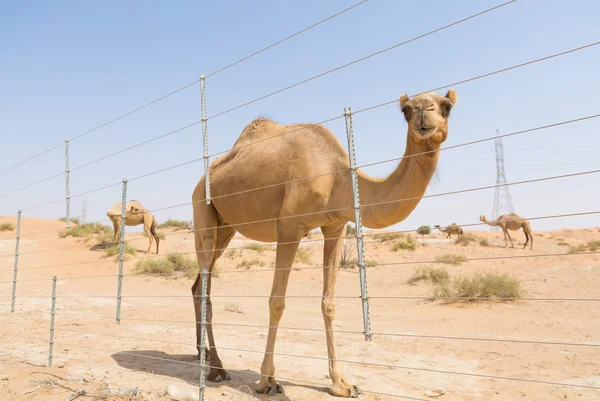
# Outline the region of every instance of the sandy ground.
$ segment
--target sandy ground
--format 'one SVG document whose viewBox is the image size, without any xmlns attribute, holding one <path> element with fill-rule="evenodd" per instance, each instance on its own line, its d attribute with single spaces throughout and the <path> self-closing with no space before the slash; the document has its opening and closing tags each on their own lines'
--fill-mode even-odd
<svg viewBox="0 0 600 401">
<path fill-rule="evenodd" d="M 577 343 L 599 343 L 598 301 L 565 300 L 569 298 L 600 298 L 600 267 L 598 255 L 552 256 L 475 261 L 447 268 L 452 276 L 482 270 L 512 274 L 522 282 L 528 298 L 560 298 L 564 300 L 453 304 L 425 299 L 432 293 L 428 285 L 406 285 L 418 261 L 434 260 L 439 254 L 455 253 L 469 258 L 567 253 L 568 246 L 600 239 L 599 229 L 536 232 L 534 250 L 505 249 L 501 232 L 471 232 L 489 239 L 491 247 L 456 245 L 439 234 L 430 236 L 414 251 L 391 252 L 391 242 L 366 242 L 366 258 L 378 263 L 406 263 L 369 267 L 368 276 L 373 340 L 364 341 L 358 270 L 345 269 L 339 273 L 336 327 L 338 352 L 345 378 L 365 391 L 359 398 L 368 401 L 402 399 L 374 393 L 386 393 L 426 400 L 425 390 L 446 386 L 448 391 L 439 400 L 600 400 L 600 390 L 516 381 L 471 375 L 497 376 L 600 387 L 600 347 L 411 337 L 421 335 L 512 339 Z M 137 259 L 126 261 L 121 325 L 115 323 L 117 264 L 93 243 L 73 238 L 59 239 L 55 231 L 34 235 L 30 233 L 60 229 L 64 222 L 23 219 L 16 312 L 9 313 L 14 251 L 14 232 L 0 232 L 0 400 L 64 400 L 82 388 L 89 393 L 76 399 L 100 399 L 108 381 L 112 389 L 137 388 L 139 395 L 104 399 L 165 400 L 168 384 L 192 391 L 199 378 L 195 347 L 194 313 L 190 295 L 190 279 L 129 275 Z M 257 381 L 266 340 L 266 327 L 268 320 L 267 296 L 271 286 L 274 251 L 243 250 L 234 256 L 228 253 L 217 263 L 220 274 L 213 283 L 215 333 L 221 357 L 233 380 L 208 385 L 206 400 L 334 400 L 328 393 L 328 363 L 320 304 L 322 274 L 319 268 L 292 271 L 286 309 L 275 351 L 287 355 L 274 358 L 286 395 L 248 396 Z M 56 321 L 53 368 L 47 368 L 51 286 L 51 276 L 58 275 Z M 160 252 L 193 252 L 192 234 L 167 235 Z M 307 242 L 301 245 L 311 251 L 311 262 L 303 267 L 321 265 L 321 242 Z M 138 257 L 146 257 L 147 238 L 131 233 L 127 239 L 138 248 Z M 265 265 L 239 269 L 240 262 L 256 258 Z M 237 237 L 229 247 L 242 247 L 246 241 Z M 525 235 L 521 232 L 513 234 L 521 245 Z M 426 370 L 464 373 L 441 373 Z"/>
</svg>

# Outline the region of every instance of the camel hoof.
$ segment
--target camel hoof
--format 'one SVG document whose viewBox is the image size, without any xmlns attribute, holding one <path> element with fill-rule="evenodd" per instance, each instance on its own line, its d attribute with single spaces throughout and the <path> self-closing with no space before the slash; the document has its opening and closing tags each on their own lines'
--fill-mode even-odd
<svg viewBox="0 0 600 401">
<path fill-rule="evenodd" d="M 284 392 L 283 388 L 273 377 L 269 377 L 268 382 L 264 389 L 260 387 L 262 387 L 261 383 L 259 383 L 259 387 L 257 389 L 257 393 L 266 395 L 279 394 L 284 394 Z"/>
<path fill-rule="evenodd" d="M 207 377 L 207 380 L 218 383 L 223 381 L 223 380 L 227 381 L 231 380 L 231 378 L 229 374 L 223 369 L 213 369 L 211 368 Z"/>
<path fill-rule="evenodd" d="M 348 398 L 358 398 L 358 396 L 362 394 L 362 392 L 357 386 L 345 387 L 337 386 L 334 386 L 330 387 L 330 394 L 334 396 Z"/>
</svg>

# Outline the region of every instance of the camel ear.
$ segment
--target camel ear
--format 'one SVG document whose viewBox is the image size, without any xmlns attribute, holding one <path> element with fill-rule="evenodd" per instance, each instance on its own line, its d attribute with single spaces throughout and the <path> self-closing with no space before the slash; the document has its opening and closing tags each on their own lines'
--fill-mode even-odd
<svg viewBox="0 0 600 401">
<path fill-rule="evenodd" d="M 448 99 L 449 99 L 453 106 L 456 104 L 457 100 L 457 96 L 456 91 L 451 89 L 450 91 L 449 89 L 445 97 Z"/>
<path fill-rule="evenodd" d="M 406 94 L 401 94 L 399 100 L 400 107 L 401 109 L 404 108 L 405 104 L 410 100 Z"/>
</svg>

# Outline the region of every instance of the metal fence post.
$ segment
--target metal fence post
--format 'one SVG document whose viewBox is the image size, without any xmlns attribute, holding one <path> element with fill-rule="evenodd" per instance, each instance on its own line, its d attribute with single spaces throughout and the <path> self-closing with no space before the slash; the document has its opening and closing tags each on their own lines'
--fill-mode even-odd
<svg viewBox="0 0 600 401">
<path fill-rule="evenodd" d="M 11 312 L 14 312 L 15 306 L 16 295 L 17 275 L 18 271 L 19 251 L 20 237 L 21 221 L 21 217 L 22 213 L 19 209 L 18 214 L 16 233 L 15 257 L 14 264 L 13 284 L 12 289 Z"/>
<path fill-rule="evenodd" d="M 127 191 L 127 179 L 123 179 L 122 190 L 122 203 L 121 214 L 120 237 L 118 281 L 117 303 L 116 318 L 116 323 L 120 325 L 120 320 L 122 293 L 123 271 L 124 254 L 125 230 L 126 207 Z"/>
<path fill-rule="evenodd" d="M 357 251 L 362 305 L 365 341 L 371 340 L 371 335 L 370 320 L 369 301 L 367 289 L 366 264 L 364 258 L 364 249 L 362 232 L 361 213 L 356 162 L 354 138 L 352 123 L 352 113 L 350 108 L 345 108 L 344 113 L 346 124 L 351 177 L 352 182 L 353 202 L 354 214 L 355 214 Z"/>
<path fill-rule="evenodd" d="M 66 204 L 66 228 L 70 230 L 70 222 L 71 218 L 70 213 L 70 178 L 69 155 L 69 141 L 65 139 L 65 166 L 66 188 L 66 198 L 65 196 Z"/>
<path fill-rule="evenodd" d="M 53 353 L 54 337 L 54 324 L 55 320 L 56 302 L 56 291 L 57 277 L 54 275 L 52 283 L 52 299 L 51 310 L 50 329 L 49 350 L 48 363 L 48 367 L 52 366 Z"/>
<path fill-rule="evenodd" d="M 202 293 L 201 304 L 201 324 L 200 345 L 201 343 L 200 352 L 200 359 L 201 363 L 200 365 L 199 390 L 199 401 L 204 401 L 205 383 L 205 334 L 207 322 L 206 323 L 207 293 L 207 287 L 208 275 L 209 273 L 207 269 L 202 269 L 201 276 Z"/>
<path fill-rule="evenodd" d="M 211 204 L 210 185 L 209 166 L 208 141 L 206 103 L 205 76 L 201 75 L 200 79 L 201 95 L 202 123 L 203 148 L 204 168 L 205 182 L 205 186 L 206 204 Z"/>
</svg>

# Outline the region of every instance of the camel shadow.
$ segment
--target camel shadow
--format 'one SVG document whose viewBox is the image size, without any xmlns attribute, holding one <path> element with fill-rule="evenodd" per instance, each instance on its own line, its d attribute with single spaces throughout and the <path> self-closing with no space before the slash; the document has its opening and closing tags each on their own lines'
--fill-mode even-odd
<svg viewBox="0 0 600 401">
<path fill-rule="evenodd" d="M 99 252 L 103 252 L 108 248 L 115 245 L 116 244 L 118 244 L 118 242 L 115 243 L 111 242 L 107 242 L 105 243 L 101 243 L 95 244 L 89 248 L 90 251 Z"/>
<path fill-rule="evenodd" d="M 158 375 L 171 377 L 182 380 L 189 384 L 197 386 L 199 381 L 199 362 L 193 354 L 169 354 L 161 351 L 149 350 L 134 350 L 120 352 L 111 355 L 118 365 L 124 368 Z M 231 380 L 218 383 L 207 381 L 207 387 L 212 388 L 219 388 L 226 387 L 236 391 L 241 386 L 248 386 L 253 392 L 261 373 L 249 370 L 244 371 L 234 370 L 236 371 L 228 370 L 231 376 Z M 275 395 L 269 395 L 268 398 L 279 401 L 292 401 L 284 394 L 279 394 Z M 302 385 L 302 387 L 318 391 L 328 393 L 328 388 L 315 386 Z M 289 386 L 298 385 L 282 380 L 277 379 L 283 387 Z M 258 394 L 253 394 L 254 399 L 261 400 L 264 396 Z"/>
</svg>

